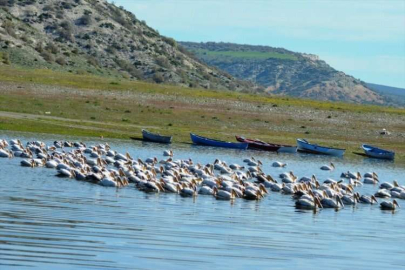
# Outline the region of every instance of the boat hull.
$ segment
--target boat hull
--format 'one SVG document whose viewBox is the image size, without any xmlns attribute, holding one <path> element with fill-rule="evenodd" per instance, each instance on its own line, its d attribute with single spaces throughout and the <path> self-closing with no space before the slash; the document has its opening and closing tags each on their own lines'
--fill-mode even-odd
<svg viewBox="0 0 405 270">
<path fill-rule="evenodd" d="M 345 152 L 345 149 L 333 148 L 321 146 L 314 144 L 312 144 L 307 141 L 303 139 L 297 139 L 297 147 L 298 151 L 316 154 L 330 155 L 335 156 L 343 156 Z"/>
<path fill-rule="evenodd" d="M 395 157 L 395 152 L 383 149 L 369 145 L 362 145 L 362 147 L 364 151 L 366 156 L 374 158 L 382 159 L 393 160 Z"/>
<path fill-rule="evenodd" d="M 239 136 L 235 136 L 237 141 L 245 143 L 248 143 L 248 149 L 260 150 L 267 151 L 279 152 L 290 153 L 295 153 L 297 149 L 295 146 L 283 145 L 268 143 L 257 140 L 249 139 Z"/>
<path fill-rule="evenodd" d="M 196 135 L 197 134 L 190 133 L 190 136 L 193 143 L 199 145 L 203 145 L 217 147 L 229 148 L 246 150 L 248 148 L 248 144 L 246 143 L 236 143 L 221 141 L 208 138 Z"/>
<path fill-rule="evenodd" d="M 142 131 L 143 139 L 144 141 L 148 141 L 152 142 L 161 143 L 170 144 L 172 139 L 172 136 L 165 136 L 158 134 L 152 133 L 148 131 L 143 129 Z"/>
</svg>

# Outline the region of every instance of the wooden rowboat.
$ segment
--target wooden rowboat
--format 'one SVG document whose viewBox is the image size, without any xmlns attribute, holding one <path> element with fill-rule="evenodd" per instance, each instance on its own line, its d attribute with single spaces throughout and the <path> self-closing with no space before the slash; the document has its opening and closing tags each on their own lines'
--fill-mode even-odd
<svg viewBox="0 0 405 270">
<path fill-rule="evenodd" d="M 375 158 L 393 160 L 395 157 L 395 152 L 383 149 L 369 145 L 363 144 L 362 147 L 364 151 L 366 156 Z"/>
<path fill-rule="evenodd" d="M 246 150 L 248 146 L 248 143 L 237 143 L 222 141 L 208 138 L 196 135 L 197 134 L 190 133 L 190 135 L 191 139 L 194 144 L 210 146 L 216 147 L 220 147 L 238 149 L 242 149 Z"/>
<path fill-rule="evenodd" d="M 282 145 L 270 143 L 267 143 L 260 140 L 251 139 L 245 138 L 241 136 L 235 136 L 237 141 L 247 143 L 249 144 L 248 149 L 262 150 L 267 151 L 281 152 L 290 153 L 294 153 L 298 150 L 296 146 L 286 145 Z"/>
<path fill-rule="evenodd" d="M 167 144 L 171 143 L 172 137 L 173 136 L 165 136 L 155 133 L 150 132 L 144 129 L 142 130 L 143 140 L 146 141 L 161 143 L 165 143 Z"/>
<path fill-rule="evenodd" d="M 345 152 L 345 149 L 327 147 L 309 143 L 307 140 L 303 139 L 297 139 L 297 143 L 298 151 L 310 153 L 327 155 L 338 156 L 343 156 Z"/>
</svg>

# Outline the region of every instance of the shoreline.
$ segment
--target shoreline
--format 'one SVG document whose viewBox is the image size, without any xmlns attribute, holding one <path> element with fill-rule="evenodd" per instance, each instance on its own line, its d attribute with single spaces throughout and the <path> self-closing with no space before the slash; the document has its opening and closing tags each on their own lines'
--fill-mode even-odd
<svg viewBox="0 0 405 270">
<path fill-rule="evenodd" d="M 234 135 L 240 135 L 273 143 L 296 145 L 296 138 L 305 138 L 313 143 L 330 147 L 345 148 L 347 158 L 360 158 L 354 152 L 358 152 L 361 144 L 365 143 L 396 151 L 395 163 L 405 165 L 405 109 L 364 105 L 303 100 L 286 97 L 262 96 L 225 91 L 191 89 L 165 85 L 150 84 L 142 82 L 120 81 L 92 76 L 84 76 L 46 71 L 48 75 L 54 76 L 54 80 L 41 77 L 43 71 L 0 67 L 0 71 L 6 70 L 0 77 L 0 130 L 93 137 L 115 138 L 128 140 L 132 137 L 140 137 L 142 128 L 163 134 L 173 135 L 173 143 L 191 143 L 189 132 L 220 140 L 236 141 Z M 384 128 L 392 133 L 388 136 L 381 136 L 378 132 Z"/>
</svg>

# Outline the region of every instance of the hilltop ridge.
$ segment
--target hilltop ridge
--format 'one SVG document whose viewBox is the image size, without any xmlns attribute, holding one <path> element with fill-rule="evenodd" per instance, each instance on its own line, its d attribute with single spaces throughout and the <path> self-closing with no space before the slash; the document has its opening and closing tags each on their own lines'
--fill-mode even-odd
<svg viewBox="0 0 405 270">
<path fill-rule="evenodd" d="M 0 0 L 0 63 L 35 68 L 46 68 L 71 72 L 81 74 L 89 73 L 104 76 L 123 77 L 128 79 L 141 80 L 192 87 L 222 89 L 230 89 L 238 91 L 253 89 L 252 84 L 238 80 L 226 73 L 202 63 L 177 44 L 175 40 L 161 35 L 143 21 L 138 20 L 135 15 L 104 0 L 67 0 L 63 1 L 49 0 L 36 1 L 32 0 Z"/>
<path fill-rule="evenodd" d="M 210 42 L 204 43 L 180 42 L 181 45 L 195 54 L 201 61 L 221 69 L 240 79 L 248 80 L 263 86 L 262 91 L 269 93 L 294 96 L 319 100 L 339 101 L 359 103 L 386 104 L 388 100 L 383 96 L 370 88 L 362 81 L 333 68 L 323 61 L 317 55 L 290 51 L 285 49 L 266 46 L 245 45 L 230 43 L 220 43 Z"/>
</svg>

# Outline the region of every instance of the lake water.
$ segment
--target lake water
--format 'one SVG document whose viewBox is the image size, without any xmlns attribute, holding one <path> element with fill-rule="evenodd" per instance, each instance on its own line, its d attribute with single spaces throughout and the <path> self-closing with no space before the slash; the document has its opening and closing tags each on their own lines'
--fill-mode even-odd
<svg viewBox="0 0 405 270">
<path fill-rule="evenodd" d="M 246 201 L 238 198 L 233 204 L 226 201 L 218 201 L 211 197 L 184 198 L 173 194 L 146 194 L 135 189 L 133 185 L 120 189 L 103 187 L 89 183 L 55 177 L 56 170 L 43 168 L 25 168 L 20 166 L 20 158 L 4 159 L 0 160 L 0 270 L 12 267 L 19 269 L 34 267 L 45 269 L 81 268 L 92 269 L 148 268 L 161 269 L 204 269 L 211 268 L 256 269 L 260 268 L 283 269 L 289 268 L 322 269 L 395 269 L 405 267 L 405 209 L 392 212 L 380 210 L 379 205 L 359 205 L 355 207 L 346 207 L 339 211 L 324 209 L 317 212 L 297 210 L 290 196 L 272 192 L 260 201 Z M 391 163 L 359 158 L 349 162 L 344 159 L 300 154 L 278 154 L 262 152 L 219 149 L 173 144 L 175 158 L 191 158 L 196 162 L 205 164 L 219 158 L 230 163 L 241 163 L 244 158 L 255 156 L 263 162 L 263 171 L 275 177 L 282 172 L 291 170 L 300 177 L 314 174 L 322 181 L 329 177 L 339 179 L 340 173 L 348 170 L 364 172 L 373 171 L 378 173 L 382 182 L 396 179 L 400 184 L 405 185 L 405 169 Z M 168 147 L 149 143 L 107 140 L 112 148 L 121 152 L 128 152 L 135 158 L 157 157 L 162 160 L 162 151 Z M 24 141 L 42 140 L 48 143 L 61 138 L 56 136 L 18 134 L 2 132 L 0 138 L 8 139 L 17 137 Z M 373 194 L 379 187 L 366 185 L 355 189 L 362 194 Z M 335 162 L 336 170 L 331 172 L 320 171 L 319 167 L 331 161 Z M 275 160 L 289 163 L 285 169 L 270 167 Z M 400 206 L 405 207 L 405 200 L 399 200 Z M 98 143 L 85 140 L 87 144 Z"/>
</svg>

